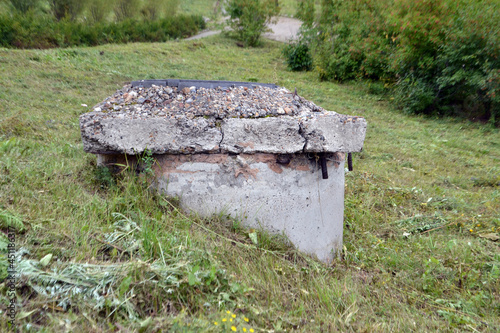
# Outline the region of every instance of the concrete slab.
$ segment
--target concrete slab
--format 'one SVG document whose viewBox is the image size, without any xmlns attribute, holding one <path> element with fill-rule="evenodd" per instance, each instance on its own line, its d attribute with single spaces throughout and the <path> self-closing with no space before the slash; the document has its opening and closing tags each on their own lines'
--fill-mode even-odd
<svg viewBox="0 0 500 333">
<path fill-rule="evenodd" d="M 305 152 L 323 153 L 356 152 L 362 149 L 367 127 L 365 118 L 338 114 L 325 110 L 286 89 L 269 84 L 251 83 L 242 86 L 239 82 L 180 80 L 137 80 L 134 85 L 125 87 L 103 102 L 94 107 L 94 111 L 80 116 L 81 133 L 85 152 L 104 154 L 108 153 L 141 154 L 147 149 L 155 153 L 183 154 L 224 152 L 233 153 L 277 153 L 285 154 Z M 165 87 L 156 86 L 169 83 L 176 85 Z"/>
</svg>

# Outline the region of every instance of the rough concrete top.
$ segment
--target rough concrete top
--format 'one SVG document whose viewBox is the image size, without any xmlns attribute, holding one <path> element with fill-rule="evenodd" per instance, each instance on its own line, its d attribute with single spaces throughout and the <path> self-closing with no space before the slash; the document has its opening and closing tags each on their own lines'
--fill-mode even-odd
<svg viewBox="0 0 500 333">
<path fill-rule="evenodd" d="M 143 80 L 127 85 L 94 107 L 91 112 L 79 116 L 84 151 L 98 154 L 117 153 L 140 154 L 147 149 L 156 154 L 181 154 L 222 152 L 239 153 L 273 153 L 286 154 L 304 152 L 353 152 L 362 150 L 367 125 L 364 118 L 339 114 L 331 111 L 327 111 L 293 92 L 276 85 L 246 82 L 176 80 Z"/>
</svg>

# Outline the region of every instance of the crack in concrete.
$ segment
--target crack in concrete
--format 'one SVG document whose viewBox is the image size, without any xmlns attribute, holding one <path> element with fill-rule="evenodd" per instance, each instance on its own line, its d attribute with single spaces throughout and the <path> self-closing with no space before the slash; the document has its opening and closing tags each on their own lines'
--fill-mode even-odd
<svg viewBox="0 0 500 333">
<path fill-rule="evenodd" d="M 222 144 L 224 140 L 224 133 L 222 123 L 221 121 L 219 124 L 220 125 L 219 129 L 221 134 L 221 139 L 218 145 L 219 147 L 219 153 L 223 152 L 222 151 Z"/>
<path fill-rule="evenodd" d="M 302 123 L 299 120 L 299 129 L 298 133 L 303 137 L 305 141 L 304 145 L 302 149 L 303 154 L 304 153 L 306 152 L 306 148 L 308 144 L 308 137 L 306 137 L 305 131 Z"/>
</svg>

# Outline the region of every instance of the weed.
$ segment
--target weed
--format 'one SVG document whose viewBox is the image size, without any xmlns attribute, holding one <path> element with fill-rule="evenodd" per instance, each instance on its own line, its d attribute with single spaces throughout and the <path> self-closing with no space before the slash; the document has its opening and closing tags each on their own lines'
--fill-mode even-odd
<svg viewBox="0 0 500 333">
<path fill-rule="evenodd" d="M 247 332 L 251 333 L 256 331 L 251 327 L 249 323 L 249 319 L 245 316 L 240 316 L 228 310 L 223 314 L 221 315 L 220 319 L 213 322 L 214 327 L 218 330 L 221 330 L 229 332 L 231 331 L 236 332 Z"/>
<path fill-rule="evenodd" d="M 141 173 L 143 173 L 149 176 L 154 176 L 154 174 L 153 167 L 155 163 L 155 159 L 153 156 L 152 152 L 148 149 L 146 149 L 140 156 L 139 154 L 138 163 L 138 167 L 137 171 Z"/>
<path fill-rule="evenodd" d="M 113 174 L 109 168 L 105 166 L 97 166 L 95 169 L 95 176 L 96 182 L 101 188 L 106 189 L 115 185 L 115 179 Z"/>
<path fill-rule="evenodd" d="M 22 232 L 26 230 L 25 226 L 23 222 L 22 218 L 6 210 L 0 208 L 0 228 L 4 230 L 10 229 L 8 230 L 14 229 L 19 232 Z"/>
</svg>

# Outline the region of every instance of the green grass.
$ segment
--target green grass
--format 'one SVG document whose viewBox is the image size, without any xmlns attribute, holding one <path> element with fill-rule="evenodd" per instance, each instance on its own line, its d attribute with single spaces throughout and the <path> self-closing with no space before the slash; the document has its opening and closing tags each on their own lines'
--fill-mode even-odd
<svg viewBox="0 0 500 333">
<path fill-rule="evenodd" d="M 28 251 L 18 266 L 27 277 L 18 282 L 18 325 L 40 331 L 109 332 L 119 330 L 150 332 L 217 332 L 232 319 L 239 330 L 253 328 L 256 332 L 378 331 L 498 331 L 500 327 L 500 244 L 483 237 L 487 234 L 499 235 L 500 227 L 500 143 L 498 130 L 477 123 L 409 116 L 392 109 L 390 100 L 370 94 L 361 84 L 340 85 L 317 80 L 317 73 L 295 73 L 286 70 L 280 44 L 265 40 L 261 48 L 243 49 L 221 35 L 201 40 L 148 44 L 108 45 L 92 48 L 37 50 L 0 50 L 0 220 L 3 232 L 9 224 L 17 229 L 17 246 Z M 354 172 L 346 174 L 344 250 L 341 258 L 327 266 L 297 252 L 279 238 L 258 231 L 259 244 L 255 247 L 247 231 L 234 220 L 221 215 L 205 220 L 179 212 L 175 200 L 149 192 L 150 175 L 139 177 L 125 172 L 115 178 L 105 170 L 95 167 L 95 156 L 83 152 L 77 117 L 132 79 L 179 78 L 276 82 L 330 110 L 367 117 L 368 130 L 363 153 L 354 155 Z M 6 329 L 7 286 L 1 287 L 2 332 Z M 5 252 L 5 238 L 1 238 L 0 246 Z"/>
</svg>

